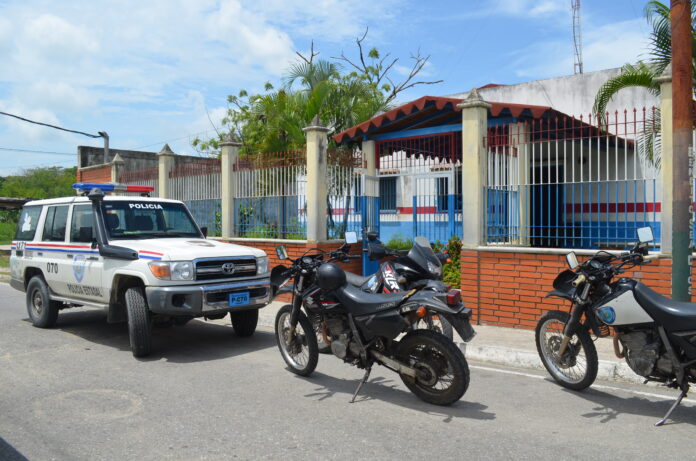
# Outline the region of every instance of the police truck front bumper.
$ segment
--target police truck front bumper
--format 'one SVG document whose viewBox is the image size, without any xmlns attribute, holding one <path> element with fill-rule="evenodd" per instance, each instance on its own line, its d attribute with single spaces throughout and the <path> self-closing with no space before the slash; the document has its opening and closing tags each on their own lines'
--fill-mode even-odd
<svg viewBox="0 0 696 461">
<path fill-rule="evenodd" d="M 155 313 L 171 315 L 180 315 L 203 316 L 210 314 L 256 309 L 263 307 L 269 303 L 271 294 L 269 277 L 255 280 L 249 280 L 216 284 L 157 287 L 145 287 L 149 309 Z M 249 304 L 230 306 L 230 295 L 239 294 L 249 292 Z"/>
</svg>

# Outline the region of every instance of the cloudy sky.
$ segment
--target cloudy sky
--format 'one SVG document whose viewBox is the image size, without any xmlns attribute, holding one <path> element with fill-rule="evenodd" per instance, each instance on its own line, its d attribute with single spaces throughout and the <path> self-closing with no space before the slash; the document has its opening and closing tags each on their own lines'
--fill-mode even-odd
<svg viewBox="0 0 696 461">
<path fill-rule="evenodd" d="M 194 135 L 210 136 L 225 110 L 226 96 L 242 89 L 261 91 L 265 82 L 277 83 L 297 51 L 306 53 L 313 39 L 321 58 L 341 55 L 355 56 L 354 39 L 369 27 L 368 44 L 401 58 L 397 72 L 406 72 L 410 55 L 418 50 L 432 58 L 424 73 L 427 78 L 445 82 L 432 86 L 416 88 L 401 97 L 402 103 L 425 94 L 442 95 L 465 91 L 491 82 L 508 84 L 569 74 L 573 72 L 570 1 L 566 0 L 370 0 L 90 0 L 78 1 L 0 0 L 0 110 L 40 121 L 90 133 L 108 131 L 112 147 L 158 151 L 166 141 L 176 153 L 196 154 L 189 144 Z M 645 54 L 648 27 L 643 16 L 644 0 L 582 0 L 585 71 L 621 66 Z M 75 166 L 77 145 L 101 145 L 101 141 L 0 117 L 0 176 L 39 166 Z"/>
</svg>

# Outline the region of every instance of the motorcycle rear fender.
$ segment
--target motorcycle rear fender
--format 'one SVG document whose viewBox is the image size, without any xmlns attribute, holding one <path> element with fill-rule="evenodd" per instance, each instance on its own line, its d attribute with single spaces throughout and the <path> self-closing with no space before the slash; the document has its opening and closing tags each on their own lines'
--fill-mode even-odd
<svg viewBox="0 0 696 461">
<path fill-rule="evenodd" d="M 470 325 L 471 309 L 465 307 L 463 303 L 459 302 L 458 306 L 450 306 L 439 298 L 446 299 L 446 293 L 440 293 L 434 296 L 432 291 L 428 292 L 418 292 L 409 298 L 399 309 L 402 314 L 411 312 L 416 310 L 423 306 L 429 311 L 442 315 L 446 318 L 465 342 L 470 341 L 475 335 L 474 328 Z"/>
</svg>

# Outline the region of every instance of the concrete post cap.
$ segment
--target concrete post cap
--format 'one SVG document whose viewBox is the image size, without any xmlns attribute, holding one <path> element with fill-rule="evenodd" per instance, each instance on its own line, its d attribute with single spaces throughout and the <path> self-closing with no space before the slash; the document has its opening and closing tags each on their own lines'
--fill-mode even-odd
<svg viewBox="0 0 696 461">
<path fill-rule="evenodd" d="M 117 153 L 114 157 L 112 161 L 112 163 L 117 164 L 125 164 L 125 162 L 123 158 Z"/>
<path fill-rule="evenodd" d="M 235 136 L 231 133 L 226 134 L 223 139 L 220 143 L 220 147 L 225 147 L 229 146 L 236 147 L 241 147 L 242 143 L 237 140 Z"/>
<path fill-rule="evenodd" d="M 302 130 L 306 133 L 310 131 L 314 131 L 327 133 L 333 130 L 327 127 L 324 127 L 321 123 L 319 116 L 315 115 L 311 122 L 309 126 L 303 128 Z"/>
<path fill-rule="evenodd" d="M 167 144 L 165 144 L 162 149 L 157 155 L 160 156 L 172 156 L 176 155 Z"/>
<path fill-rule="evenodd" d="M 461 109 L 470 108 L 481 108 L 490 109 L 492 106 L 483 100 L 476 88 L 473 88 L 470 92 L 466 99 L 462 102 L 456 106 Z"/>
<path fill-rule="evenodd" d="M 656 82 L 660 84 L 665 83 L 670 83 L 672 80 L 672 63 L 670 62 L 660 75 L 656 78 L 655 79 Z"/>
</svg>

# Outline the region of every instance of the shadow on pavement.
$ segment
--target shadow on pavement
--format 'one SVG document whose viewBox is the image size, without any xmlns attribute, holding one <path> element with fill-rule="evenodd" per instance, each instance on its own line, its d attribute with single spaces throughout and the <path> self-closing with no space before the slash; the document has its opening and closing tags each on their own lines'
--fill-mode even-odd
<svg viewBox="0 0 696 461">
<path fill-rule="evenodd" d="M 0 437 L 0 459 L 4 461 L 27 461 L 27 458 L 25 457 L 4 439 L 5 438 Z"/>
<path fill-rule="evenodd" d="M 660 420 L 672 405 L 673 400 L 663 400 L 655 401 L 642 397 L 635 396 L 629 397 L 622 397 L 591 388 L 582 392 L 576 392 L 564 389 L 563 391 L 596 404 L 594 411 L 581 415 L 586 418 L 596 418 L 602 423 L 607 423 L 616 420 L 618 416 L 624 414 L 644 416 L 654 418 L 654 422 Z M 681 424 L 696 424 L 696 409 L 691 405 L 681 404 L 672 414 L 664 425 Z M 674 400 L 677 397 L 677 391 L 674 391 Z"/>
<path fill-rule="evenodd" d="M 246 338 L 236 336 L 231 326 L 216 324 L 193 320 L 184 326 L 154 327 L 152 340 L 153 350 L 152 355 L 138 360 L 147 361 L 165 360 L 176 363 L 201 362 L 228 358 L 275 346 L 274 333 L 257 330 L 253 336 Z M 87 310 L 86 311 L 60 312 L 55 329 L 77 336 L 89 342 L 117 349 L 131 355 L 127 323 L 110 324 L 106 322 L 106 315 L 103 311 Z"/>
<path fill-rule="evenodd" d="M 362 402 L 373 400 L 379 400 L 443 418 L 443 422 L 449 423 L 455 419 L 460 418 L 483 420 L 495 420 L 495 413 L 483 411 L 489 407 L 479 403 L 466 401 L 466 392 L 461 400 L 448 407 L 432 405 L 420 400 L 412 393 L 399 388 L 395 380 L 378 376 L 369 380 L 362 388 L 356 399 L 354 405 L 358 405 Z M 308 378 L 297 378 L 310 381 L 318 386 L 314 392 L 304 396 L 320 401 L 335 397 L 344 399 L 348 405 L 363 375 L 353 380 L 337 378 L 316 371 Z M 400 379 L 397 375 L 393 375 L 396 379 Z"/>
</svg>

